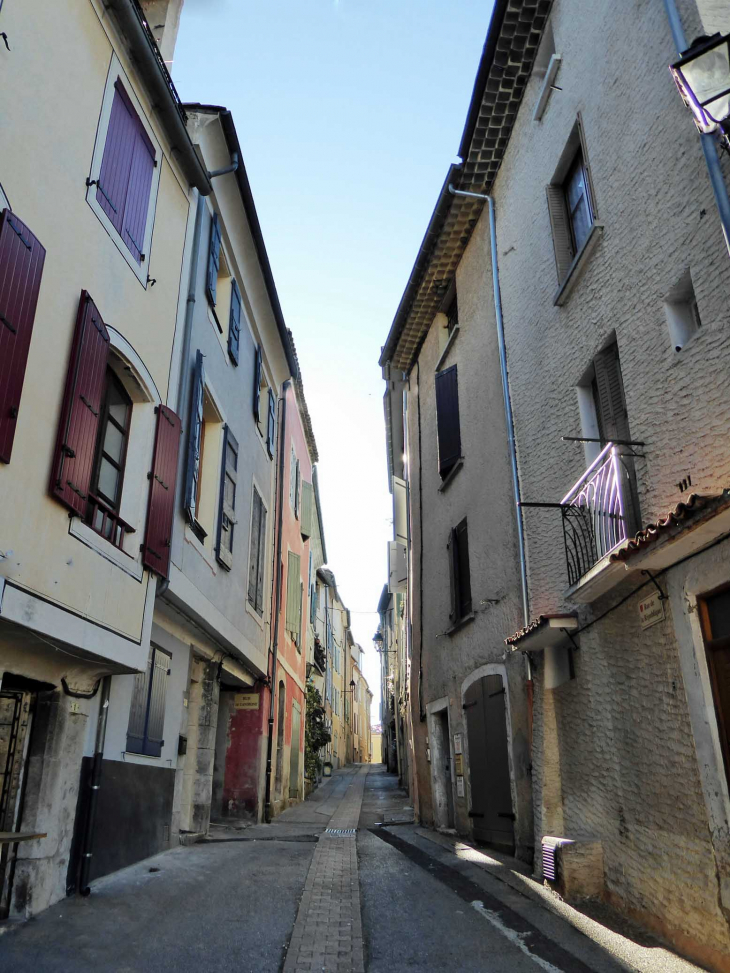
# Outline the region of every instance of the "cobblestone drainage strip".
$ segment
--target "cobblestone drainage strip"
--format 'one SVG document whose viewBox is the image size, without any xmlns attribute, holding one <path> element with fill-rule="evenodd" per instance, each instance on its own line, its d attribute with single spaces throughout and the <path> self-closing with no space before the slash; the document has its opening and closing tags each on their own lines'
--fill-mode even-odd
<svg viewBox="0 0 730 973">
<path fill-rule="evenodd" d="M 349 836 L 354 837 L 357 829 L 336 829 L 326 828 L 324 834 L 328 835 Z"/>
</svg>

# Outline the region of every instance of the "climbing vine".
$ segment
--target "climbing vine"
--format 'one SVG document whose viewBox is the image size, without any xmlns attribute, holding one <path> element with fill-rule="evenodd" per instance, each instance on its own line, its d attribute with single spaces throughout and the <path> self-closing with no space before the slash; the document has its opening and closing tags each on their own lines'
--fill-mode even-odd
<svg viewBox="0 0 730 973">
<path fill-rule="evenodd" d="M 331 741 L 331 734 L 325 723 L 325 712 L 320 693 L 312 684 L 308 682 L 307 689 L 305 730 L 305 774 L 311 780 L 315 780 L 320 767 L 319 751 Z"/>
</svg>

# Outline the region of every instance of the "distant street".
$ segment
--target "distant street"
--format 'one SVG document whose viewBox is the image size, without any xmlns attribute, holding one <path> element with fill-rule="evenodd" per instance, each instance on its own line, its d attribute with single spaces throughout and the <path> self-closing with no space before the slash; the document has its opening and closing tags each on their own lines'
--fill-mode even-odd
<svg viewBox="0 0 730 973">
<path fill-rule="evenodd" d="M 413 813 L 395 778 L 380 767 L 355 766 L 336 773 L 309 800 L 283 813 L 274 823 L 241 830 L 213 828 L 209 839 L 190 847 L 177 848 L 94 882 L 89 898 L 71 897 L 0 937 L 0 970 L 16 973 L 181 973 L 204 970 L 241 973 L 276 973 L 280 970 L 381 973 L 456 970 L 466 973 L 533 973 L 538 969 L 568 973 L 615 973 L 629 969 L 686 973 L 698 969 L 644 939 L 642 945 L 588 920 L 582 932 L 541 903 L 519 863 L 468 849 L 451 838 L 408 825 Z M 357 836 L 335 833 L 349 831 L 347 814 L 359 817 Z M 359 908 L 349 913 L 348 888 Z"/>
</svg>

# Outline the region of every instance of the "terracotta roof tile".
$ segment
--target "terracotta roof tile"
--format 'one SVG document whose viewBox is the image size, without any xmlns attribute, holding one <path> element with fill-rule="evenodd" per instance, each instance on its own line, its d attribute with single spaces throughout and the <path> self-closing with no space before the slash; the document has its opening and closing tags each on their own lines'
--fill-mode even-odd
<svg viewBox="0 0 730 973">
<path fill-rule="evenodd" d="M 679 503 L 662 518 L 647 525 L 617 550 L 610 555 L 610 560 L 623 562 L 627 561 L 664 537 L 678 533 L 695 525 L 705 519 L 709 519 L 730 506 L 730 490 L 725 489 L 720 495 L 709 495 L 691 494 L 687 500 Z"/>
</svg>

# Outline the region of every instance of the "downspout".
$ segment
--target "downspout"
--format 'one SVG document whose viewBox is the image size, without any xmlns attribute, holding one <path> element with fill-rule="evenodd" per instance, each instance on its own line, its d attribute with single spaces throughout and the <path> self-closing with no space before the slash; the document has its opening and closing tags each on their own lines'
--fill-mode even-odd
<svg viewBox="0 0 730 973">
<path fill-rule="evenodd" d="M 282 385 L 282 402 L 279 432 L 278 492 L 277 501 L 278 510 L 277 519 L 277 534 L 275 572 L 276 582 L 276 598 L 274 622 L 272 662 L 268 727 L 265 794 L 264 815 L 266 823 L 271 822 L 271 779 L 276 692 L 276 677 L 281 599 L 282 575 L 280 566 L 282 545 L 284 463 L 286 419 L 286 394 L 291 384 L 288 378 Z"/>
<path fill-rule="evenodd" d="M 417 402 L 418 451 L 419 455 L 419 530 L 420 534 L 419 543 L 419 655 L 418 688 L 419 721 L 424 722 L 426 718 L 426 713 L 423 706 L 423 572 L 423 544 L 424 540 L 423 519 L 422 470 L 422 460 L 421 451 L 422 447 L 421 430 L 420 383 L 420 360 L 416 362 L 417 374 L 418 393 Z M 387 669 L 389 675 L 389 663 Z"/>
<path fill-rule="evenodd" d="M 89 879 L 91 864 L 94 830 L 98 800 L 98 793 L 101 787 L 102 768 L 111 682 L 112 676 L 108 675 L 103 678 L 99 706 L 94 753 L 89 783 L 90 793 L 81 852 L 81 862 L 78 888 L 81 895 L 85 897 L 90 894 Z"/>
<path fill-rule="evenodd" d="M 714 135 L 710 133 L 700 133 L 700 138 L 707 168 L 715 199 L 726 244 L 730 252 L 730 198 L 721 168 L 717 147 Z M 687 49 L 688 45 L 675 0 L 665 0 L 665 7 L 670 28 L 677 51 L 681 56 Z"/>
<path fill-rule="evenodd" d="M 239 156 L 237 152 L 233 152 L 231 155 L 231 164 L 227 166 L 214 171 L 208 171 L 207 175 L 209 180 L 224 175 L 231 173 L 236 172 L 239 166 Z"/>
</svg>

